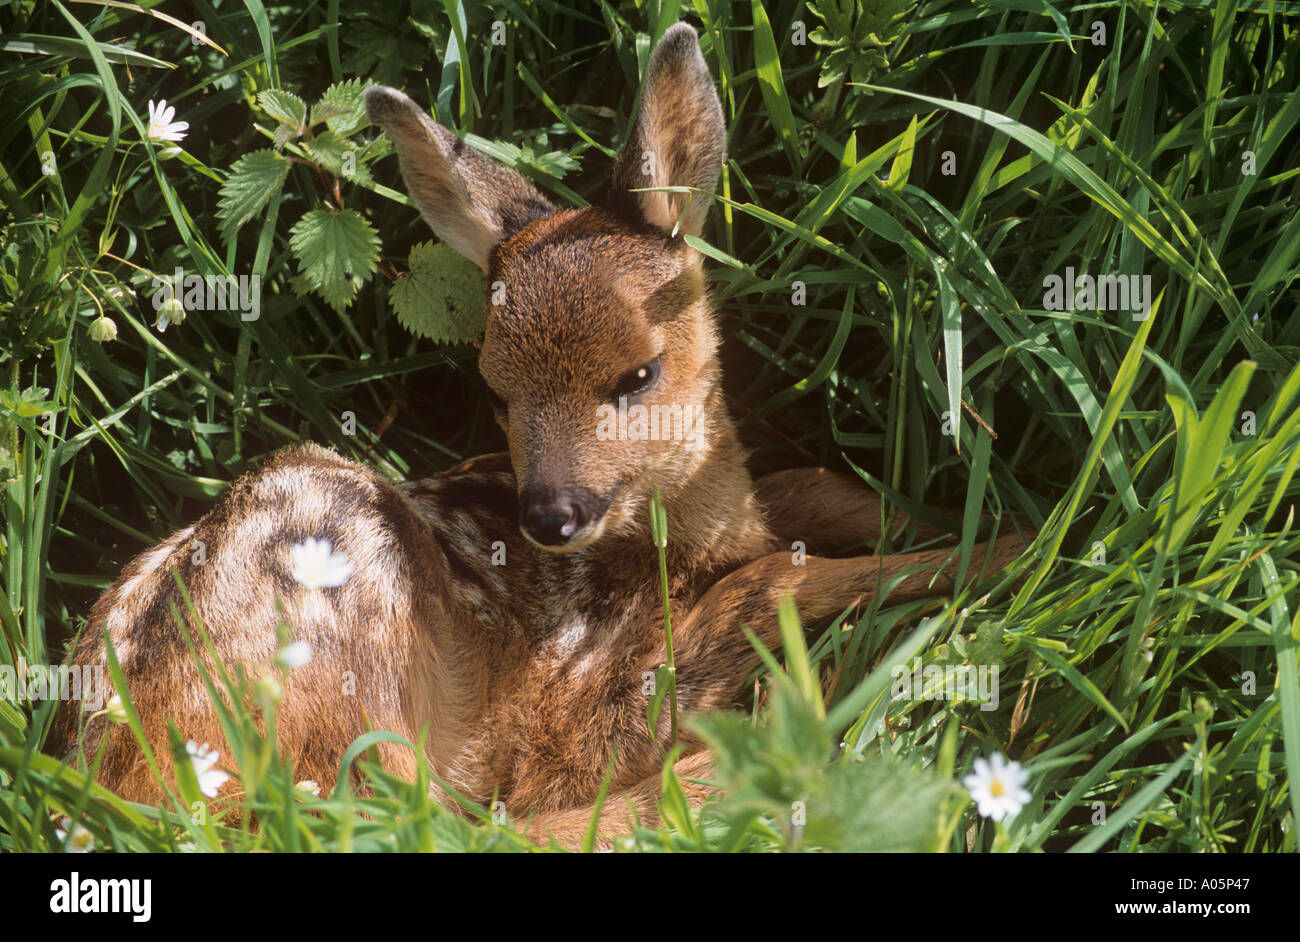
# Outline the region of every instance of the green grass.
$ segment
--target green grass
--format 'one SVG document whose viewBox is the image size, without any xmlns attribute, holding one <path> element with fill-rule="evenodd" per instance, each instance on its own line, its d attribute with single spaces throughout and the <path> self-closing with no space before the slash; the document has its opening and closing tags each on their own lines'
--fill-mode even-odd
<svg viewBox="0 0 1300 942">
<path fill-rule="evenodd" d="M 955 850 L 1294 851 L 1300 800 L 1300 597 L 1295 521 L 1300 435 L 1297 302 L 1300 20 L 1290 6 L 1217 2 L 1029 5 L 959 0 L 879 5 L 878 22 L 824 22 L 801 2 L 501 3 L 505 46 L 492 45 L 490 16 L 476 4 L 416 2 L 373 13 L 335 2 L 209 5 L 194 5 L 214 48 L 158 17 L 95 4 L 13 3 L 0 10 L 0 367 L 0 471 L 5 479 L 0 664 L 58 661 L 94 599 L 134 553 L 198 517 L 234 476 L 271 450 L 303 438 L 327 443 L 393 476 L 426 474 L 502 445 L 481 393 L 472 344 L 436 345 L 401 326 L 391 273 L 408 270 L 411 246 L 429 239 L 367 127 L 344 142 L 294 139 L 284 185 L 229 240 L 221 189 L 239 158 L 269 146 L 278 123 L 258 94 L 279 88 L 313 104 L 332 83 L 354 78 L 397 85 L 564 204 L 594 200 L 606 182 L 653 40 L 680 15 L 696 24 L 727 115 L 729 157 L 703 240 L 726 338 L 727 392 L 757 473 L 803 463 L 855 470 L 895 508 L 943 507 L 968 577 L 956 599 L 848 613 L 804 651 L 789 611 L 785 665 L 769 656 L 758 722 L 727 714 L 704 720 L 728 797 L 702 814 L 687 809 L 666 773 L 665 827 L 635 839 L 641 849 L 914 848 Z M 370 795 L 295 793 L 291 769 L 242 710 L 223 715 L 259 830 L 194 819 L 195 782 L 169 783 L 176 800 L 159 810 L 126 804 L 40 752 L 52 703 L 0 702 L 0 850 L 57 849 L 52 820 L 70 814 L 114 849 L 514 849 L 528 846 L 507 828 L 472 824 L 429 803 L 426 782 L 400 782 L 365 759 Z M 260 275 L 262 317 L 197 312 L 163 334 L 155 330 L 150 272 Z M 379 235 L 382 259 L 359 253 L 355 284 L 326 284 L 293 244 L 294 225 L 318 208 L 353 209 Z M 1044 279 L 1067 271 L 1151 275 L 1154 303 L 1145 321 L 1117 311 L 1046 311 Z M 891 668 L 918 656 L 928 665 L 997 665 L 999 707 L 941 700 L 890 702 Z M 975 759 L 1000 751 L 1025 764 L 1032 801 L 1001 826 L 980 818 L 959 782 Z M 1040 532 L 1029 554 L 1006 576 L 976 582 L 975 543 L 1018 522 Z M 161 97 L 192 125 L 182 158 L 164 162 L 140 140 L 148 100 Z M 344 175 L 334 164 L 355 143 L 365 175 Z M 118 339 L 96 344 L 89 326 L 106 315 Z M 341 434 L 342 413 L 355 413 L 356 435 Z"/>
</svg>

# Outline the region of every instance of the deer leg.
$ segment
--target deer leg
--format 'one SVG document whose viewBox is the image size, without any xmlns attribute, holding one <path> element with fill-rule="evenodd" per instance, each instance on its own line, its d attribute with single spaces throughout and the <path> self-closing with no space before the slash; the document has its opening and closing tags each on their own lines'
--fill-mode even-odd
<svg viewBox="0 0 1300 942">
<path fill-rule="evenodd" d="M 825 469 L 812 467 L 792 469 L 767 475 L 755 481 L 756 497 L 763 508 L 769 529 L 784 543 L 803 542 L 805 552 L 821 554 L 846 551 L 881 538 L 882 504 L 881 497 L 854 478 Z M 926 540 L 944 536 L 944 532 L 922 522 L 918 524 L 918 538 Z M 892 532 L 898 533 L 908 524 L 909 515 L 897 509 L 890 524 Z"/>
<path fill-rule="evenodd" d="M 657 772 L 647 776 L 636 785 L 608 796 L 602 807 L 597 824 L 595 849 L 602 850 L 611 848 L 615 835 L 630 833 L 636 825 L 654 829 L 659 822 L 658 803 L 661 793 L 662 774 Z M 542 842 L 551 839 L 570 849 L 579 849 L 589 827 L 594 811 L 594 806 L 543 813 L 533 817 L 523 832 L 532 840 Z M 699 751 L 679 759 L 674 766 L 674 772 L 690 805 L 698 806 L 717 791 L 713 788 L 690 779 L 707 779 L 712 775 L 713 759 L 711 751 Z"/>
<path fill-rule="evenodd" d="M 674 628 L 678 706 L 682 712 L 705 712 L 731 708 L 745 678 L 759 665 L 759 659 L 741 627 L 748 627 L 769 650 L 780 647 L 781 635 L 776 612 L 781 597 L 791 593 L 804 623 L 825 622 L 847 607 L 872 601 L 893 578 L 902 577 L 887 597 L 892 601 L 904 601 L 951 593 L 958 559 L 954 547 L 887 556 L 862 556 L 843 559 L 808 557 L 798 566 L 786 552 L 766 555 L 721 579 Z M 630 803 L 644 818 L 653 808 L 659 770 L 670 739 L 668 708 L 662 710 L 653 739 L 647 729 L 641 677 L 666 661 L 666 647 L 659 641 L 640 653 L 631 653 L 606 681 L 605 700 L 614 724 L 586 732 L 571 761 L 589 782 L 599 781 L 603 771 L 596 759 L 617 750 L 618 765 L 611 796 L 600 820 L 600 834 L 608 838 L 606 828 L 625 829 L 627 816 L 618 810 Z M 529 835 L 551 834 L 563 843 L 581 838 L 592 812 L 588 808 L 549 814 L 537 819 Z M 1012 534 L 976 547 L 975 560 L 982 561 L 989 550 L 989 571 L 996 571 L 1015 561 L 1025 546 L 1017 535 Z M 689 758 L 708 755 L 702 742 L 684 735 Z M 692 796 L 698 802 L 709 792 L 700 789 Z M 703 766 L 709 758 L 696 759 Z"/>
<path fill-rule="evenodd" d="M 781 636 L 776 613 L 781 597 L 791 595 L 804 624 L 824 623 L 852 605 L 869 604 L 894 578 L 902 578 L 887 596 L 894 603 L 953 593 L 958 558 L 954 547 L 885 556 L 863 556 L 840 559 L 807 557 L 803 565 L 792 565 L 792 554 L 778 553 L 762 557 L 723 579 L 705 594 L 679 628 L 677 646 L 679 700 L 686 709 L 705 711 L 729 707 L 741 682 L 760 662 L 740 627 L 747 626 L 769 650 L 780 646 Z M 1019 557 L 1025 545 L 1017 534 L 1008 534 L 991 544 L 978 544 L 972 555 L 977 566 L 988 557 L 987 572 L 998 572 Z"/>
</svg>

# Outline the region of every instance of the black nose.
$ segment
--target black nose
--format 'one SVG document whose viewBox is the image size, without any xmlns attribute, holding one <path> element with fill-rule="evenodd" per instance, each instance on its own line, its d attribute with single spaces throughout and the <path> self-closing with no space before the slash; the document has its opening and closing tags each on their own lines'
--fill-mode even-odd
<svg viewBox="0 0 1300 942">
<path fill-rule="evenodd" d="M 522 526 L 527 535 L 538 543 L 547 546 L 563 546 L 586 524 L 586 517 L 579 502 L 561 495 L 550 500 L 542 501 L 526 506 L 522 518 Z"/>
</svg>

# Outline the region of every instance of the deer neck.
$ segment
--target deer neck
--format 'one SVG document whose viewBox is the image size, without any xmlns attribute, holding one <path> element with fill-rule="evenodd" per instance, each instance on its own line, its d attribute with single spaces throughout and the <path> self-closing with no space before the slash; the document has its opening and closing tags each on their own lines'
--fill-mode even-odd
<svg viewBox="0 0 1300 942">
<path fill-rule="evenodd" d="M 713 417 L 706 447 L 707 455 L 694 472 L 662 497 L 668 523 L 668 563 L 695 570 L 725 567 L 751 560 L 772 550 L 773 537 L 765 524 L 753 482 L 745 463 L 746 456 L 727 412 L 720 389 L 716 389 L 710 399 L 709 414 Z"/>
</svg>

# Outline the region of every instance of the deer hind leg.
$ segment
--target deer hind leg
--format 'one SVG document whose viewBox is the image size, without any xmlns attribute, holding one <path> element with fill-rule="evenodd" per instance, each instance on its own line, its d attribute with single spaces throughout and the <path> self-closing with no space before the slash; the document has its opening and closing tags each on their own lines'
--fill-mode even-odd
<svg viewBox="0 0 1300 942">
<path fill-rule="evenodd" d="M 808 467 L 776 472 L 760 478 L 755 482 L 756 497 L 763 508 L 769 529 L 784 543 L 803 542 L 805 553 L 820 554 L 845 551 L 880 539 L 882 523 L 882 504 L 880 496 L 854 478 L 825 469 Z M 944 532 L 918 521 L 918 536 L 922 541 L 944 536 Z M 893 533 L 901 532 L 910 519 L 904 511 L 896 510 L 890 524 Z"/>
<path fill-rule="evenodd" d="M 726 576 L 706 593 L 675 632 L 677 639 L 678 684 L 684 708 L 704 711 L 729 707 L 742 681 L 760 662 L 740 626 L 747 626 L 769 650 L 781 646 L 781 636 L 776 614 L 781 597 L 792 595 L 801 620 L 810 627 L 828 621 L 850 606 L 870 603 L 892 580 L 900 579 L 887 596 L 893 603 L 951 594 L 958 561 L 954 547 L 884 556 L 863 556 L 835 559 L 809 556 L 798 566 L 786 552 L 767 555 Z M 988 557 L 988 573 L 1000 571 L 1021 555 L 1025 544 L 1013 533 L 974 548 L 972 572 Z"/>
<path fill-rule="evenodd" d="M 291 638 L 311 644 L 311 661 L 286 675 L 276 735 L 295 763 L 295 776 L 332 786 L 346 747 L 369 727 L 391 730 L 415 742 L 421 711 L 438 732 L 455 732 L 455 718 L 435 715 L 434 704 L 411 704 L 413 686 L 426 687 L 431 676 L 456 703 L 454 682 L 433 658 L 430 626 L 443 617 L 437 592 L 442 580 L 427 524 L 396 489 L 368 470 L 319 447 L 307 446 L 280 453 L 239 480 L 200 522 L 138 557 L 96 604 L 73 660 L 79 666 L 104 662 L 104 629 L 110 635 L 146 737 L 169 786 L 173 780 L 167 734 L 169 718 L 184 737 L 220 750 L 222 766 L 229 768 L 234 760 L 173 612 L 174 605 L 202 650 L 172 573 L 179 574 L 222 662 L 232 671 L 241 664 L 253 679 L 271 668 L 280 644 L 276 626 L 286 622 Z M 106 724 L 101 716 L 88 724 L 77 704 L 64 704 L 54 726 L 50 749 L 92 757 L 102 743 L 105 753 L 98 780 L 125 797 L 153 804 L 163 794 L 128 728 Z M 295 579 L 291 548 L 310 538 L 329 539 L 335 552 L 346 553 L 353 569 L 342 587 L 307 588 Z M 386 743 L 379 750 L 399 774 L 414 774 L 411 752 Z M 238 788 L 232 780 L 222 791 L 222 797 Z M 216 665 L 203 658 L 210 674 Z"/>
<path fill-rule="evenodd" d="M 660 822 L 658 805 L 661 794 L 661 773 L 655 773 L 647 776 L 636 785 L 607 796 L 598 818 L 594 849 L 609 850 L 618 835 L 630 834 L 635 827 L 655 828 Z M 588 830 L 594 813 L 594 806 L 548 812 L 533 816 L 522 833 L 540 844 L 552 840 L 573 851 L 580 848 Z M 713 757 L 711 752 L 699 751 L 680 758 L 674 765 L 674 772 L 690 805 L 698 806 L 717 791 L 714 787 L 691 780 L 711 778 L 713 771 Z"/>
</svg>

